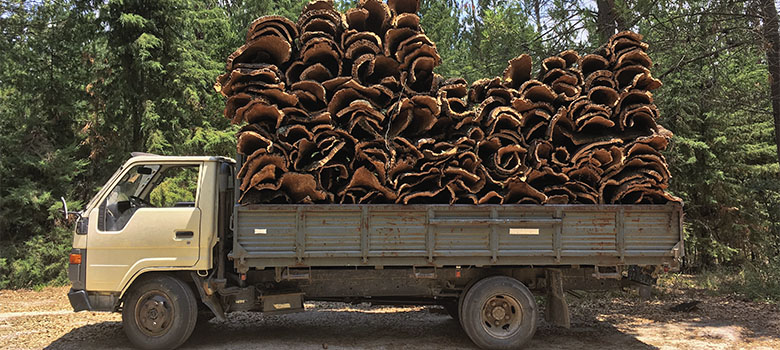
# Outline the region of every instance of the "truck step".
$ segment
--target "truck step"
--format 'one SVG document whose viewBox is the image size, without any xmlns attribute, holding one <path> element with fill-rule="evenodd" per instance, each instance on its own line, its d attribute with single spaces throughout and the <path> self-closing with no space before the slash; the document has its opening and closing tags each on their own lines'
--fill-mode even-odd
<svg viewBox="0 0 780 350">
<path fill-rule="evenodd" d="M 284 313 L 304 311 L 303 300 L 303 293 L 289 293 L 283 294 L 264 295 L 260 297 L 261 306 L 264 313 Z"/>
</svg>

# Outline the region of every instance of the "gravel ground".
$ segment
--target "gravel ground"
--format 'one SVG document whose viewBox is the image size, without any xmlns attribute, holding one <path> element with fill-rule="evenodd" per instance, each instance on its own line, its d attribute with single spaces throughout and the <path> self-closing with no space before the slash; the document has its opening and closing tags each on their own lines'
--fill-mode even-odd
<svg viewBox="0 0 780 350">
<path fill-rule="evenodd" d="M 661 291 L 659 296 L 643 302 L 632 292 L 589 293 L 580 299 L 569 298 L 573 324 L 570 330 L 553 327 L 541 320 L 535 337 L 527 348 L 546 349 L 780 349 L 780 308 L 774 304 L 745 301 L 734 297 L 709 296 L 699 291 Z M 200 324 L 191 338 L 183 347 L 194 349 L 380 349 L 475 349 L 457 322 L 436 308 L 420 307 L 386 307 L 337 303 L 307 303 L 305 313 L 270 316 L 248 313 L 232 313 L 226 323 L 212 320 L 206 324 Z M 129 343 L 122 330 L 120 314 L 83 312 L 71 313 L 66 296 L 67 288 L 61 287 L 34 291 L 0 291 L 0 349 L 80 349 L 129 348 Z M 689 312 L 671 312 L 669 307 L 691 300 L 701 301 L 697 308 Z"/>
</svg>

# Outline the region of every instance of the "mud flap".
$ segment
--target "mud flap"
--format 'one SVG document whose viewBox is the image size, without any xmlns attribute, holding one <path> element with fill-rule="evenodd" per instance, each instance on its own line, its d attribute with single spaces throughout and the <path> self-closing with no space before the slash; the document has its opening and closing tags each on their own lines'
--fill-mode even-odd
<svg viewBox="0 0 780 350">
<path fill-rule="evenodd" d="M 206 282 L 199 276 L 195 272 L 191 272 L 191 276 L 195 284 L 197 290 L 201 298 L 201 300 L 214 314 L 217 319 L 221 321 L 226 321 L 226 315 L 222 306 L 216 295 L 212 294 L 210 295 L 206 293 Z"/>
<path fill-rule="evenodd" d="M 563 327 L 569 329 L 571 325 L 570 315 L 564 292 L 562 272 L 558 269 L 545 269 L 546 282 L 547 308 L 545 315 L 545 319 L 549 322 L 556 326 Z"/>
</svg>

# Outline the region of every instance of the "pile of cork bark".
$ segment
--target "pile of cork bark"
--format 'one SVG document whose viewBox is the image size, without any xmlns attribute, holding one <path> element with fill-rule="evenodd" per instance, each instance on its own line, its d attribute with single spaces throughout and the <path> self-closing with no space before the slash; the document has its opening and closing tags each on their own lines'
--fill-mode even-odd
<svg viewBox="0 0 780 350">
<path fill-rule="evenodd" d="M 245 160 L 238 174 L 242 203 L 438 203 L 445 204 L 584 203 L 662 203 L 679 200 L 665 192 L 670 176 L 662 152 L 672 134 L 656 123 L 659 114 L 650 91 L 662 85 L 648 71 L 652 64 L 640 35 L 625 31 L 614 36 L 597 53 L 581 56 L 572 50 L 544 59 L 535 75 L 528 54 L 511 60 L 502 77 L 479 80 L 470 85 L 463 79 L 444 79 L 433 71 L 442 62 L 434 43 L 425 35 L 417 15 L 418 0 L 361 0 L 357 7 L 340 14 L 330 0 L 309 2 L 296 23 L 280 16 L 265 16 L 250 25 L 245 44 L 227 58 L 227 73 L 219 77 L 215 88 L 228 98 L 224 115 L 243 126 L 238 135 L 238 152 Z"/>
</svg>

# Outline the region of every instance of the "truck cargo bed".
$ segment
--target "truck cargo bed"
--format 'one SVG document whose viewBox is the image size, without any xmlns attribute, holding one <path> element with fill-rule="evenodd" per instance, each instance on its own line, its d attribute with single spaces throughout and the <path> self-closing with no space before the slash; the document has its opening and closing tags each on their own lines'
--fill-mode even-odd
<svg viewBox="0 0 780 350">
<path fill-rule="evenodd" d="M 602 266 L 627 265 L 671 265 L 683 254 L 682 225 L 682 207 L 677 202 L 664 205 L 370 205 L 258 205 L 235 206 L 233 216 L 233 250 L 230 255 L 238 271 L 245 272 L 252 268 L 300 266 L 437 266 L 456 266 L 597 265 Z"/>
</svg>

